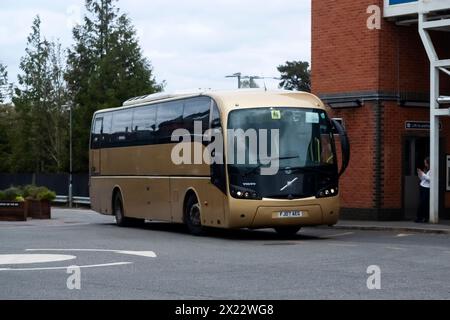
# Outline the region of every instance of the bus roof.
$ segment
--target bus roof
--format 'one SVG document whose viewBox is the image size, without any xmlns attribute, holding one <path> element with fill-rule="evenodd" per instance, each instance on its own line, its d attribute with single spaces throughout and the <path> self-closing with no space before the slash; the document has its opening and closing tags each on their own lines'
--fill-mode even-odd
<svg viewBox="0 0 450 320">
<path fill-rule="evenodd" d="M 325 107 L 322 101 L 315 95 L 305 92 L 282 90 L 246 89 L 238 89 L 240 90 L 216 91 L 212 90 L 200 91 L 189 91 L 169 93 L 159 93 L 136 97 L 130 99 L 124 102 L 123 107 L 101 110 L 97 111 L 96 113 L 130 108 L 143 105 L 154 104 L 168 101 L 205 96 L 210 97 L 216 101 L 221 109 L 226 112 L 236 109 L 256 107 L 275 106 L 293 106 L 311 108 L 319 108 L 324 109 Z"/>
</svg>

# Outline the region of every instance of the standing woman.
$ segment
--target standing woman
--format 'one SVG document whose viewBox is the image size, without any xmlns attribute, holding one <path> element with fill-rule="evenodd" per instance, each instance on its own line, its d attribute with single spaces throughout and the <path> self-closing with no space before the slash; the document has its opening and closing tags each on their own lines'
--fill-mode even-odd
<svg viewBox="0 0 450 320">
<path fill-rule="evenodd" d="M 420 180 L 420 203 L 418 209 L 416 223 L 425 223 L 429 221 L 429 217 L 430 195 L 430 160 L 428 156 L 424 161 L 424 167 L 425 165 L 424 171 L 417 169 L 418 176 Z"/>
</svg>

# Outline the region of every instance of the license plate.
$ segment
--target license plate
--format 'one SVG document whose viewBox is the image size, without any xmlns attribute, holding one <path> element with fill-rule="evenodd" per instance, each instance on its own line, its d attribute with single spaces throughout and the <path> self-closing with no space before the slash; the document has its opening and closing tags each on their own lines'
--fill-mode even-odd
<svg viewBox="0 0 450 320">
<path fill-rule="evenodd" d="M 300 218 L 304 216 L 304 212 L 300 211 L 282 211 L 278 213 L 278 218 Z"/>
</svg>

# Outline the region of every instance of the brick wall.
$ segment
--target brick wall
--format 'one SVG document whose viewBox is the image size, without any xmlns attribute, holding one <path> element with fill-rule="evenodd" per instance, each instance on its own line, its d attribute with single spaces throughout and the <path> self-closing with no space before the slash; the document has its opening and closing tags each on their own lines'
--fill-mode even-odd
<svg viewBox="0 0 450 320">
<path fill-rule="evenodd" d="M 373 207 L 374 203 L 373 193 L 374 181 L 374 177 L 369 173 L 373 171 L 374 163 L 374 157 L 375 147 L 373 139 L 375 132 L 373 107 L 369 104 L 364 107 L 356 109 L 336 110 L 330 112 L 332 117 L 344 118 L 347 125 L 347 133 L 349 137 L 352 149 L 351 158 L 348 168 L 340 183 L 342 197 L 341 202 L 342 207 L 347 208 L 368 208 Z"/>
<path fill-rule="evenodd" d="M 315 93 L 328 93 L 372 90 L 378 86 L 379 42 L 378 31 L 367 30 L 367 7 L 371 4 L 382 3 L 378 0 L 362 1 L 340 0 L 312 0 L 312 71 L 312 83 Z"/>
<path fill-rule="evenodd" d="M 371 218 L 389 218 L 385 213 L 398 215 L 403 205 L 403 146 L 405 137 L 413 135 L 427 135 L 426 132 L 405 131 L 405 121 L 429 121 L 429 111 L 425 108 L 402 107 L 396 97 L 410 101 L 425 101 L 429 95 L 429 62 L 417 29 L 417 24 L 409 26 L 398 26 L 394 22 L 382 19 L 381 30 L 368 30 L 367 25 L 367 7 L 374 4 L 383 7 L 381 0 L 312 0 L 312 88 L 314 93 L 320 96 L 364 95 L 364 93 L 389 93 L 393 98 L 377 98 L 372 101 L 365 101 L 362 107 L 330 110 L 332 116 L 344 118 L 352 147 L 352 157 L 349 168 L 341 182 L 342 206 L 355 212 L 360 212 L 360 217 L 369 212 L 376 212 Z M 442 41 L 450 38 L 448 33 L 435 33 L 432 38 L 444 44 L 436 49 L 441 58 L 450 58 L 450 41 Z M 442 119 L 443 127 L 441 137 L 450 137 L 450 119 Z M 450 78 L 442 76 L 442 92 L 450 94 Z M 446 193 L 445 198 L 446 207 L 450 207 L 450 193 Z M 445 139 L 446 151 L 450 154 L 450 139 Z"/>
</svg>

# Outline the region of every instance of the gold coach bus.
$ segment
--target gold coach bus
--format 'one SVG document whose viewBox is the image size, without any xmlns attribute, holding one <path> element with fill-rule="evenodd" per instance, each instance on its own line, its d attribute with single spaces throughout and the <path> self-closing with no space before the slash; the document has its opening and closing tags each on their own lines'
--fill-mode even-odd
<svg viewBox="0 0 450 320">
<path fill-rule="evenodd" d="M 239 90 L 180 94 L 156 94 L 129 99 L 122 107 L 98 111 L 93 115 L 90 149 L 90 197 L 93 210 L 106 215 L 114 215 L 120 227 L 147 220 L 185 223 L 192 234 L 201 234 L 206 227 L 225 228 L 273 228 L 282 235 L 296 234 L 302 226 L 333 225 L 337 223 L 340 211 L 339 190 L 339 178 L 346 169 L 350 154 L 347 135 L 339 123 L 329 118 L 320 99 L 309 93 L 286 91 Z M 260 174 L 267 163 L 258 158 L 255 164 L 248 162 L 235 164 L 230 158 L 228 145 L 231 141 L 227 133 L 233 129 L 249 130 L 278 130 L 277 157 L 278 171 L 274 174 L 266 175 Z M 208 164 L 204 161 L 194 164 L 175 164 L 172 158 L 173 149 L 179 142 L 171 139 L 175 129 L 185 129 L 194 139 L 190 146 L 193 150 L 200 144 L 205 151 L 205 142 L 195 140 L 194 123 L 201 123 L 201 129 L 220 134 L 224 137 L 222 151 L 214 151 L 211 155 L 224 160 Z M 341 166 L 339 170 L 334 139 L 336 134 L 340 135 L 342 153 Z M 247 159 L 253 150 L 246 145 L 243 152 Z"/>
</svg>

